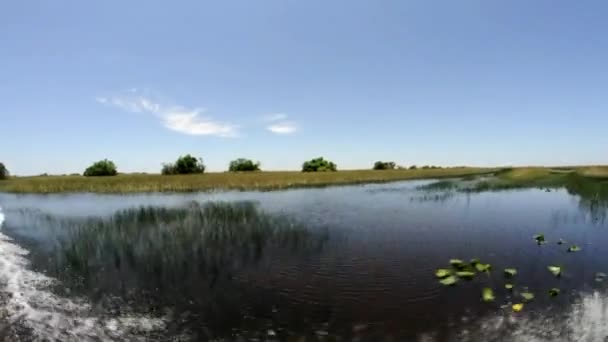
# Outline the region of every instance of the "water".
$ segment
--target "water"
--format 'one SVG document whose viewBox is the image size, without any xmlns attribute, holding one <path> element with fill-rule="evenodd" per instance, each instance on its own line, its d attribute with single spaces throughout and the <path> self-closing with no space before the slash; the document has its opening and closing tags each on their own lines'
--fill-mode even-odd
<svg viewBox="0 0 608 342">
<path fill-rule="evenodd" d="M 474 193 L 418 190 L 426 181 L 268 192 L 235 192 L 210 194 L 106 195 L 0 195 L 0 287 L 5 301 L 6 317 L 23 340 L 97 341 L 130 340 L 251 340 L 285 340 L 290 337 L 320 340 L 335 337 L 345 340 L 448 341 L 604 341 L 608 334 L 608 302 L 605 283 L 594 281 L 596 271 L 608 273 L 608 232 L 605 201 L 593 187 L 572 187 L 548 192 L 540 189 Z M 478 258 L 493 265 L 494 272 L 448 288 L 438 283 L 434 275 L 435 268 L 447 267 L 450 258 Z M 521 313 L 512 313 L 511 304 L 522 302 L 519 293 L 526 287 L 537 296 Z M 514 293 L 504 290 L 503 267 L 517 267 Z M 481 302 L 481 288 L 493 287 L 497 300 L 493 303 Z M 547 271 L 547 265 L 563 266 L 563 277 L 557 278 Z M 549 243 L 538 247 L 531 236 L 543 232 Z M 570 243 L 583 247 L 580 253 L 565 252 Z M 550 298 L 547 291 L 554 286 L 562 290 L 558 297 Z M 562 246 L 555 244 L 561 238 L 569 242 Z"/>
</svg>

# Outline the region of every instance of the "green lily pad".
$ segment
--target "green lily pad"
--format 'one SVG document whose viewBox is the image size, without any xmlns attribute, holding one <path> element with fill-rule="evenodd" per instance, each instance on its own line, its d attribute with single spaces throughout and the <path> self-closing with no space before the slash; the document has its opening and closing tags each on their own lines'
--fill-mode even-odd
<svg viewBox="0 0 608 342">
<path fill-rule="evenodd" d="M 462 260 L 458 259 L 451 259 L 449 262 L 454 268 L 461 269 L 465 267 L 465 263 Z"/>
<path fill-rule="evenodd" d="M 465 271 L 458 271 L 460 272 L 456 272 L 456 274 L 459 278 L 466 279 L 471 279 L 475 276 L 475 272 Z"/>
<path fill-rule="evenodd" d="M 474 267 L 481 262 L 480 261 L 480 260 L 476 258 L 474 258 L 470 260 L 470 264 Z"/>
<path fill-rule="evenodd" d="M 450 276 L 452 272 L 448 269 L 437 269 L 435 273 L 436 277 L 439 278 L 444 278 Z"/>
<path fill-rule="evenodd" d="M 450 286 L 455 285 L 458 280 L 458 278 L 452 275 L 449 276 L 438 281 L 443 285 Z"/>
<path fill-rule="evenodd" d="M 560 294 L 560 289 L 556 288 L 553 288 L 549 290 L 549 294 L 551 297 L 555 297 Z"/>
<path fill-rule="evenodd" d="M 490 264 L 486 264 L 478 263 L 480 264 L 476 264 L 475 267 L 476 268 L 478 272 L 489 272 L 491 270 L 491 266 Z"/>
<path fill-rule="evenodd" d="M 482 298 L 484 302 L 493 302 L 495 299 L 495 297 L 492 289 L 490 288 L 484 288 L 482 291 Z"/>
<path fill-rule="evenodd" d="M 505 283 L 505 289 L 510 290 L 508 291 L 512 291 L 514 286 L 515 285 L 507 283 L 506 285 Z"/>
<path fill-rule="evenodd" d="M 537 234 L 532 237 L 536 240 L 536 241 L 538 245 L 541 245 L 546 243 L 545 237 L 544 234 Z"/>
<path fill-rule="evenodd" d="M 505 276 L 508 277 L 513 277 L 517 274 L 517 270 L 514 268 L 506 268 L 504 271 Z"/>
<path fill-rule="evenodd" d="M 567 251 L 570 252 L 577 252 L 582 250 L 582 248 L 578 246 L 574 245 L 570 246 L 572 247 L 569 247 Z"/>
<path fill-rule="evenodd" d="M 524 300 L 524 302 L 529 302 L 533 300 L 534 300 L 535 296 L 533 293 L 529 292 L 522 292 L 521 295 Z"/>
<path fill-rule="evenodd" d="M 561 276 L 562 268 L 558 266 L 548 266 L 548 270 L 555 276 L 557 277 Z"/>
</svg>

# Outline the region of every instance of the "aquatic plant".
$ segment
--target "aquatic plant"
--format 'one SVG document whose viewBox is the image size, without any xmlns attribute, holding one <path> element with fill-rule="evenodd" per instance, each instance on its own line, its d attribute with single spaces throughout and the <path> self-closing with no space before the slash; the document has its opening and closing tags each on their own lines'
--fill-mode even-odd
<svg viewBox="0 0 608 342">
<path fill-rule="evenodd" d="M 74 293 L 87 295 L 101 304 L 113 297 L 112 302 L 130 302 L 135 310 L 156 312 L 164 308 L 175 308 L 176 312 L 196 312 L 195 321 L 204 321 L 206 325 L 242 320 L 238 313 L 226 309 L 219 312 L 213 311 L 217 306 L 229 308 L 238 307 L 239 294 L 243 291 L 241 282 L 234 279 L 244 272 L 262 263 L 266 264 L 280 256 L 285 263 L 290 258 L 311 256 L 321 252 L 328 238 L 327 230 L 319 228 L 312 230 L 283 215 L 272 215 L 261 211 L 253 202 L 215 203 L 193 203 L 178 208 L 144 207 L 119 211 L 110 217 L 64 218 L 42 214 L 37 218 L 41 223 L 62 228 L 57 243 L 46 251 L 42 251 L 36 265 L 62 281 L 62 290 L 67 287 Z"/>
<path fill-rule="evenodd" d="M 548 266 L 548 269 L 554 276 L 559 277 L 561 276 L 562 271 L 561 267 L 557 266 Z"/>
<path fill-rule="evenodd" d="M 495 297 L 492 289 L 490 288 L 484 288 L 482 291 L 482 298 L 484 302 L 493 302 L 495 299 Z"/>
</svg>

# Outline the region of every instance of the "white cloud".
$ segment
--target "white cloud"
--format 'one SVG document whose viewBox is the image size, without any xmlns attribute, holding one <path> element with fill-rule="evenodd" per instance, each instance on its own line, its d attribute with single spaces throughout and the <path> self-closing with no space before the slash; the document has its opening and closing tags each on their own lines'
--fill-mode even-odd
<svg viewBox="0 0 608 342">
<path fill-rule="evenodd" d="M 96 101 L 102 104 L 119 108 L 126 111 L 140 113 L 147 113 L 152 114 L 159 118 L 165 127 L 171 130 L 184 134 L 202 136 L 207 135 L 211 135 L 223 137 L 234 137 L 238 135 L 238 127 L 229 123 L 216 121 L 208 117 L 203 116 L 205 110 L 200 108 L 190 109 L 180 106 L 169 106 L 155 102 L 144 96 L 131 96 L 97 97 Z M 130 89 L 129 93 L 133 93 L 137 91 L 136 89 Z"/>
<path fill-rule="evenodd" d="M 284 113 L 276 113 L 270 114 L 264 116 L 265 121 L 272 122 L 265 128 L 273 133 L 278 134 L 284 135 L 291 134 L 297 131 L 298 127 L 297 124 L 291 121 L 287 121 L 288 115 Z"/>
<path fill-rule="evenodd" d="M 282 122 L 274 124 L 273 124 L 267 127 L 268 130 L 276 134 L 282 134 L 284 135 L 294 133 L 297 129 L 297 127 L 295 123 L 289 122 Z"/>
</svg>

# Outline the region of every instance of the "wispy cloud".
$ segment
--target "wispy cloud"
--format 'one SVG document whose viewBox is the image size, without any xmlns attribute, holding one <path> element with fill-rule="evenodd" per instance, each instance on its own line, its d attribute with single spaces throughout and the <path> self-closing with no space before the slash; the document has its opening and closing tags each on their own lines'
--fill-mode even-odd
<svg viewBox="0 0 608 342">
<path fill-rule="evenodd" d="M 210 135 L 224 137 L 234 137 L 238 135 L 238 127 L 230 123 L 217 121 L 203 115 L 206 111 L 201 108 L 195 108 L 191 109 L 177 105 L 168 105 L 157 102 L 145 96 L 137 96 L 137 89 L 130 89 L 127 95 L 121 96 L 101 97 L 97 97 L 96 101 L 104 105 L 112 106 L 126 111 L 138 113 L 148 113 L 158 117 L 166 128 L 184 134 L 200 136 Z"/>
<path fill-rule="evenodd" d="M 294 123 L 290 122 L 283 122 L 279 123 L 273 124 L 267 127 L 268 130 L 276 134 L 289 134 L 293 133 L 297 131 L 297 127 Z"/>
<path fill-rule="evenodd" d="M 269 114 L 264 117 L 265 121 L 272 122 L 266 128 L 271 132 L 277 134 L 285 135 L 295 133 L 298 129 L 297 124 L 291 121 L 287 121 L 289 115 L 282 113 L 277 113 L 273 114 Z"/>
</svg>

